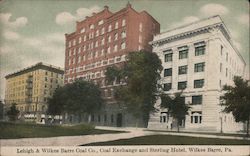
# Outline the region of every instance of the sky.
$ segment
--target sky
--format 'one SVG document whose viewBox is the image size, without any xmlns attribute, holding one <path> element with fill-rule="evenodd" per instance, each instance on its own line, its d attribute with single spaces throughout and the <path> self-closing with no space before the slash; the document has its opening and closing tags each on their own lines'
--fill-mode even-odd
<svg viewBox="0 0 250 156">
<path fill-rule="evenodd" d="M 215 15 L 220 15 L 227 27 L 237 48 L 245 60 L 248 67 L 247 71 L 249 71 L 249 3 L 247 0 L 4 0 L 0 1 L 0 99 L 4 99 L 5 85 L 5 76 L 9 74 L 39 62 L 47 63 L 64 68 L 65 33 L 70 33 L 75 31 L 75 22 L 83 20 L 86 16 L 90 16 L 94 12 L 100 12 L 106 4 L 113 13 L 125 7 L 129 1 L 133 8 L 139 12 L 145 10 L 155 18 L 161 24 L 161 32 L 192 22 Z"/>
</svg>

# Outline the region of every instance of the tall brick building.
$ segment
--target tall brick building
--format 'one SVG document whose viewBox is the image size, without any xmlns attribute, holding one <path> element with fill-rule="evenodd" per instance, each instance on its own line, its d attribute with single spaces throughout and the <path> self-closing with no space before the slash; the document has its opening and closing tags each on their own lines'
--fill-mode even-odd
<svg viewBox="0 0 250 156">
<path fill-rule="evenodd" d="M 105 81 L 105 70 L 108 66 L 121 64 L 125 61 L 125 57 L 129 52 L 142 50 L 151 51 L 152 47 L 148 43 L 153 40 L 153 36 L 160 32 L 160 24 L 150 15 L 146 11 L 138 12 L 133 9 L 129 3 L 128 3 L 126 7 L 117 12 L 113 13 L 109 10 L 108 6 L 105 6 L 101 12 L 95 13 L 90 17 L 86 17 L 85 20 L 76 23 L 76 31 L 70 34 L 66 34 L 65 67 L 65 84 L 73 82 L 76 78 L 82 78 L 86 80 L 90 80 L 97 84 L 102 88 L 103 96 L 107 101 L 106 108 L 101 113 L 93 114 L 91 120 L 100 125 L 127 126 L 134 126 L 129 123 L 134 119 L 128 117 L 123 111 L 123 109 L 116 105 L 114 100 L 112 100 L 114 86 L 121 85 L 122 82 L 115 82 L 112 84 L 107 84 Z"/>
</svg>

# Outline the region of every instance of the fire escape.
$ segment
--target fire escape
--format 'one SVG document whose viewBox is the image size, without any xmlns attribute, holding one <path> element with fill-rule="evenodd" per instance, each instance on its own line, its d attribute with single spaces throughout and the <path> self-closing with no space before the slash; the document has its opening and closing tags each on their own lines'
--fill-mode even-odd
<svg viewBox="0 0 250 156">
<path fill-rule="evenodd" d="M 33 76 L 31 75 L 29 75 L 27 80 L 26 81 L 26 99 L 25 100 L 28 105 L 29 103 L 28 108 L 28 110 L 25 110 L 29 112 L 30 108 L 30 104 L 32 103 L 32 96 L 33 82 Z"/>
</svg>

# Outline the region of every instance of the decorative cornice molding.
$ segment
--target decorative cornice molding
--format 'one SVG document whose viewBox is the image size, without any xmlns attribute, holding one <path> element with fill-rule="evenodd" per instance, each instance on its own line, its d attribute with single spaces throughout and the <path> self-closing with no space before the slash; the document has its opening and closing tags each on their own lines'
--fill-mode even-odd
<svg viewBox="0 0 250 156">
<path fill-rule="evenodd" d="M 153 47 L 160 46 L 167 43 L 182 39 L 194 36 L 201 34 L 208 33 L 214 30 L 215 29 L 219 29 L 223 28 L 223 27 L 222 23 L 216 23 L 218 24 L 211 25 L 197 29 L 192 30 L 182 33 L 170 36 L 170 37 L 163 38 L 155 41 L 152 41 L 151 43 Z M 229 35 L 226 35 L 226 36 L 230 38 Z M 226 31 L 223 32 L 226 33 Z"/>
</svg>

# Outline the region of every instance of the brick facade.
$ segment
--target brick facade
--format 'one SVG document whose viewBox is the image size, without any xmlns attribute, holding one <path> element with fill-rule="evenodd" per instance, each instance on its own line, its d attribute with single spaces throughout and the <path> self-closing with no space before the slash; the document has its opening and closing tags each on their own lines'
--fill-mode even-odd
<svg viewBox="0 0 250 156">
<path fill-rule="evenodd" d="M 112 13 L 106 5 L 100 13 L 93 13 L 91 17 L 87 17 L 82 21 L 76 23 L 76 31 L 70 34 L 65 34 L 66 39 L 65 62 L 65 84 L 73 82 L 76 78 L 82 78 L 86 80 L 90 80 L 97 84 L 102 88 L 103 96 L 106 100 L 110 101 L 112 99 L 114 85 L 121 85 L 117 84 L 110 85 L 106 84 L 104 77 L 105 77 L 105 70 L 108 66 L 115 65 L 121 65 L 125 60 L 125 56 L 130 52 L 143 50 L 152 51 L 152 47 L 148 43 L 153 40 L 153 36 L 160 32 L 160 24 L 151 16 L 146 11 L 138 12 L 133 9 L 129 3 L 127 6 L 116 13 Z"/>
</svg>

